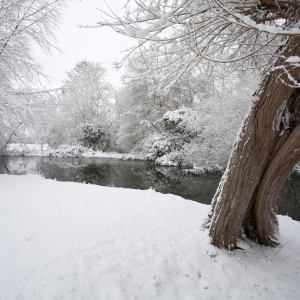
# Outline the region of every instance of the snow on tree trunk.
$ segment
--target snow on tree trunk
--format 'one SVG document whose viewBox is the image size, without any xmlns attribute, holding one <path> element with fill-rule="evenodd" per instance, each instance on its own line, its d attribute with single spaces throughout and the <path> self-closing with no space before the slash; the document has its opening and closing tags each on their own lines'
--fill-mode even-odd
<svg viewBox="0 0 300 300">
<path fill-rule="evenodd" d="M 296 162 L 300 159 L 300 151 L 298 151 L 300 135 L 298 115 L 300 108 L 300 87 L 297 88 L 300 76 L 300 65 L 287 62 L 285 57 L 300 57 L 300 38 L 289 38 L 284 46 L 277 51 L 278 58 L 270 71 L 265 73 L 262 81 L 254 96 L 253 105 L 242 127 L 235 144 L 226 170 L 223 176 L 213 200 L 212 211 L 209 216 L 210 224 L 210 235 L 215 246 L 230 249 L 235 249 L 237 239 L 242 227 L 247 235 L 265 245 L 274 246 L 278 244 L 277 237 L 277 202 L 284 183 Z"/>
</svg>

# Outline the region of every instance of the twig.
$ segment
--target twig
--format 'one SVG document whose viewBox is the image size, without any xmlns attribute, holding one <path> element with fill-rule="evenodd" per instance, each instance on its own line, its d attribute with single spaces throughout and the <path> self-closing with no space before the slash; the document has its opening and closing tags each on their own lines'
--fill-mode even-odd
<svg viewBox="0 0 300 300">
<path fill-rule="evenodd" d="M 276 254 L 289 242 L 286 242 L 279 250 L 274 253 Z"/>
</svg>

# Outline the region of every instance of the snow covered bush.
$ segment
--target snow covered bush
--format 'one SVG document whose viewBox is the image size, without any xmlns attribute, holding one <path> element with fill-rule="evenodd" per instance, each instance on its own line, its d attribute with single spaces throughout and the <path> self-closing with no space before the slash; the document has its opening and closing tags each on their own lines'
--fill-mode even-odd
<svg viewBox="0 0 300 300">
<path fill-rule="evenodd" d="M 168 153 L 162 156 L 157 158 L 155 162 L 156 162 L 156 164 L 163 166 L 179 166 L 182 164 L 184 155 L 182 151 L 173 151 L 175 152 Z"/>
<path fill-rule="evenodd" d="M 164 132 L 162 133 L 155 133 L 148 136 L 142 143 L 142 154 L 147 159 L 160 165 L 173 166 L 177 166 L 182 164 L 184 157 L 184 147 L 197 137 L 202 132 L 202 125 L 198 113 L 189 108 L 183 108 L 165 113 L 161 121 L 163 126 Z"/>
<path fill-rule="evenodd" d="M 227 164 L 233 143 L 236 137 L 236 131 L 238 130 L 241 119 L 243 115 L 242 112 L 245 108 L 241 107 L 240 108 L 236 117 L 229 118 L 225 113 L 225 109 L 221 102 L 217 101 L 210 103 L 208 108 L 203 107 L 199 112 L 202 123 L 202 129 L 200 133 L 192 139 L 189 143 L 184 145 L 182 150 L 184 153 L 182 164 L 185 165 L 190 165 L 196 168 L 199 167 L 209 170 L 224 170 Z M 232 110 L 236 109 L 236 105 L 232 105 Z"/>
<path fill-rule="evenodd" d="M 52 150 L 51 150 L 49 154 L 50 157 L 81 157 L 83 152 L 87 150 L 85 147 L 79 146 L 61 145 L 56 149 Z"/>
<path fill-rule="evenodd" d="M 92 124 L 84 124 L 81 126 L 79 143 L 83 145 L 84 147 L 91 148 L 94 150 L 101 150 L 104 152 L 108 150 L 110 146 L 110 136 L 107 129 L 104 126 Z"/>
<path fill-rule="evenodd" d="M 222 133 L 220 133 L 220 136 L 214 136 L 204 135 L 199 138 L 196 138 L 189 143 L 184 145 L 183 150 L 184 154 L 182 164 L 192 166 L 196 169 L 200 167 L 210 172 L 215 171 L 220 171 L 225 169 L 229 156 L 234 136 L 226 140 L 222 137 Z"/>
<path fill-rule="evenodd" d="M 175 135 L 169 135 L 164 133 L 162 134 L 153 134 L 149 135 L 146 139 L 143 140 L 142 147 L 142 153 L 147 160 L 154 161 L 163 156 L 169 154 L 173 152 L 179 152 L 182 148 L 182 139 L 180 135 L 179 134 Z"/>
<path fill-rule="evenodd" d="M 202 130 L 202 123 L 198 113 L 190 108 L 183 108 L 173 111 L 169 111 L 164 114 L 162 119 L 164 128 L 166 132 L 174 133 L 178 133 L 182 134 L 186 138 L 192 138 L 198 135 Z"/>
<path fill-rule="evenodd" d="M 181 166 L 200 168 L 204 170 L 217 171 L 225 169 L 231 149 L 243 110 L 246 110 L 243 107 L 238 110 L 233 103 L 232 107 L 238 114 L 236 117 L 230 118 L 224 114 L 225 109 L 221 101 L 207 102 L 207 108 L 202 104 L 201 109 L 197 111 L 187 108 L 183 108 L 165 113 L 161 121 L 163 132 L 151 134 L 142 142 L 141 151 L 142 155 L 147 159 L 160 165 L 171 166 Z"/>
</svg>

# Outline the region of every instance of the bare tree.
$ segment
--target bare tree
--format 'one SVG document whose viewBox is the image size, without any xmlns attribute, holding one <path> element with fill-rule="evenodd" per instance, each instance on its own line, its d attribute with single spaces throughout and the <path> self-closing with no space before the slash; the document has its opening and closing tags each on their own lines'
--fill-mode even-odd
<svg viewBox="0 0 300 300">
<path fill-rule="evenodd" d="M 34 100 L 38 100 L 38 102 L 43 102 L 43 96 L 37 97 L 42 93 L 36 93 L 30 85 L 38 82 L 39 76 L 42 75 L 40 64 L 36 63 L 32 54 L 32 49 L 34 45 L 38 45 L 43 51 L 48 52 L 54 48 L 53 42 L 55 39 L 54 31 L 58 28 L 61 15 L 65 6 L 65 0 L 1 0 L 0 3 L 0 129 L 1 139 L 0 148 L 1 152 L 17 129 L 32 117 L 34 107 L 36 107 L 36 111 L 40 111 L 41 107 L 40 103 L 33 105 Z"/>
<path fill-rule="evenodd" d="M 213 200 L 212 209 L 208 219 L 207 226 L 214 245 L 231 249 L 235 248 L 237 239 L 242 229 L 250 237 L 265 245 L 274 246 L 278 244 L 277 204 L 281 190 L 287 177 L 300 157 L 300 77 L 300 32 L 299 25 L 300 0 L 294 0 L 166 0 L 132 1 L 128 0 L 125 7 L 126 13 L 124 17 L 118 17 L 113 12 L 105 13 L 110 19 L 99 22 L 96 26 L 109 26 L 119 33 L 137 38 L 138 44 L 128 51 L 127 57 L 138 52 L 145 57 L 145 70 L 153 69 L 150 57 L 160 59 L 159 70 L 161 77 L 161 88 L 166 92 L 184 73 L 198 65 L 203 61 L 207 61 L 207 68 L 212 75 L 216 67 L 216 63 L 222 65 L 223 76 L 241 68 L 259 68 L 263 70 L 261 82 L 253 98 L 252 107 L 239 133 L 225 172 Z"/>
</svg>

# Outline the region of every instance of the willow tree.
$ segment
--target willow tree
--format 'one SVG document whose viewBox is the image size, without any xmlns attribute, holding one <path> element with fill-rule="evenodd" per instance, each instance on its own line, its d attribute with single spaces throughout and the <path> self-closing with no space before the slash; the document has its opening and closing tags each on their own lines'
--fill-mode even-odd
<svg viewBox="0 0 300 300">
<path fill-rule="evenodd" d="M 133 37 L 138 41 L 136 46 L 128 50 L 127 57 L 137 52 L 148 58 L 160 59 L 161 91 L 166 90 L 180 78 L 184 73 L 205 61 L 212 66 L 211 71 L 218 65 L 222 65 L 223 76 L 241 68 L 259 68 L 263 70 L 260 84 L 253 97 L 252 106 L 242 126 L 235 143 L 226 169 L 212 202 L 212 208 L 207 224 L 213 245 L 230 249 L 235 247 L 238 236 L 242 230 L 250 237 L 265 245 L 273 246 L 278 245 L 277 203 L 285 181 L 300 157 L 300 28 L 300 0 L 165 0 L 133 1 L 127 0 L 125 16 L 119 17 L 112 13 L 105 13 L 109 18 L 98 23 L 97 26 L 109 26 L 121 34 Z M 148 62 L 145 69 L 152 70 L 152 65 Z"/>
</svg>

